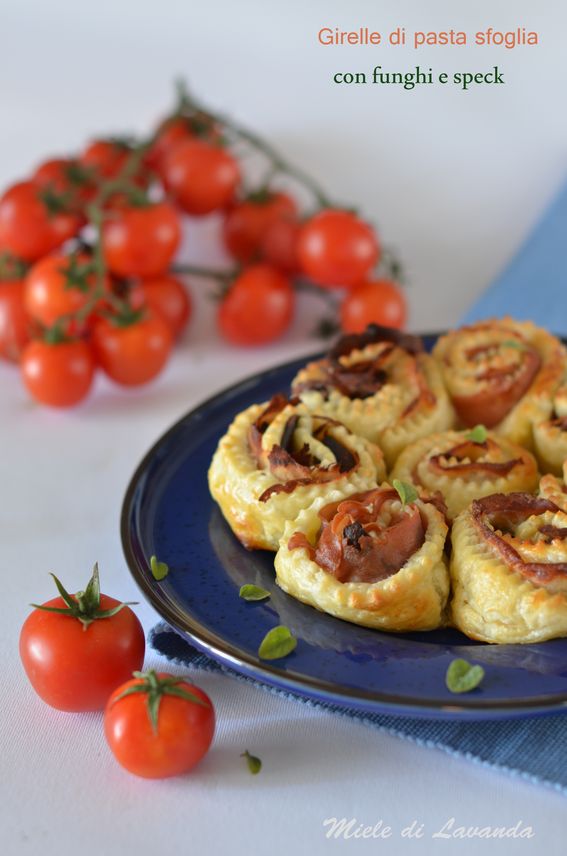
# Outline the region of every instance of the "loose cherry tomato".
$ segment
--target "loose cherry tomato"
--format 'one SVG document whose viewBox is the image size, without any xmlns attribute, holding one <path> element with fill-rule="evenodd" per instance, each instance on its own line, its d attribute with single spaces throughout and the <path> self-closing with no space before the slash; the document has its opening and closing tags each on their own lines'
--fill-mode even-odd
<svg viewBox="0 0 567 856">
<path fill-rule="evenodd" d="M 103 252 L 110 271 L 116 275 L 126 277 L 130 276 L 153 277 L 163 274 L 168 268 L 182 237 L 179 217 L 175 209 L 167 201 L 138 207 L 121 207 L 113 210 L 103 226 L 102 234 Z"/>
<path fill-rule="evenodd" d="M 179 336 L 187 325 L 191 312 L 191 302 L 189 294 L 182 282 L 171 276 L 163 276 L 158 278 L 144 280 L 141 284 L 143 300 L 153 313 L 163 319 L 167 323 L 175 337 Z"/>
<path fill-rule="evenodd" d="M 92 259 L 83 253 L 68 256 L 61 254 L 48 256 L 35 264 L 28 273 L 25 280 L 24 297 L 26 310 L 31 317 L 46 327 L 50 327 L 63 316 L 70 315 L 82 309 L 91 296 L 97 281 L 94 271 Z M 103 286 L 108 289 L 107 280 Z"/>
<path fill-rule="evenodd" d="M 203 215 L 226 207 L 232 200 L 240 180 L 240 171 L 237 161 L 225 148 L 196 139 L 180 143 L 165 160 L 163 174 L 166 186 L 182 209 L 192 215 Z"/>
<path fill-rule="evenodd" d="M 83 711 L 100 710 L 104 708 L 113 690 L 143 665 L 145 649 L 144 631 L 137 617 L 128 606 L 111 597 L 100 593 L 97 565 L 85 592 L 70 596 L 63 587 L 64 595 L 51 599 L 30 614 L 22 627 L 19 645 L 21 658 L 27 675 L 35 691 L 48 704 L 63 711 Z"/>
<path fill-rule="evenodd" d="M 333 287 L 351 287 L 364 279 L 377 262 L 380 254 L 378 242 L 374 231 L 354 214 L 344 211 L 329 209 L 322 211 L 306 222 L 301 231 L 298 244 L 298 255 L 302 270 L 317 284 Z"/>
<path fill-rule="evenodd" d="M 96 140 L 89 144 L 79 159 L 83 165 L 94 169 L 102 179 L 107 179 L 115 178 L 122 171 L 131 152 L 130 146 L 119 141 L 107 140 Z"/>
<path fill-rule="evenodd" d="M 34 261 L 56 248 L 78 232 L 83 222 L 80 216 L 75 212 L 61 210 L 61 203 L 48 195 L 48 191 L 37 186 L 34 182 L 26 181 L 14 185 L 7 190 L 0 200 L 0 246 L 26 261 Z"/>
<path fill-rule="evenodd" d="M 292 319 L 295 301 L 294 291 L 287 277 L 275 268 L 265 264 L 258 264 L 248 268 L 234 281 L 218 308 L 218 324 L 223 335 L 230 343 L 238 345 L 260 345 L 271 341 L 282 335 L 288 327 Z"/>
<path fill-rule="evenodd" d="M 261 256 L 268 263 L 289 274 L 296 274 L 299 270 L 299 264 L 297 248 L 301 226 L 300 222 L 294 218 L 280 218 L 272 222 L 266 230 L 261 243 Z"/>
<path fill-rule="evenodd" d="M 92 350 L 86 342 L 79 340 L 50 343 L 38 340 L 34 340 L 27 345 L 22 353 L 21 368 L 24 383 L 33 398 L 43 404 L 55 407 L 69 407 L 77 404 L 86 397 L 91 387 L 95 369 L 95 363 Z"/>
<path fill-rule="evenodd" d="M 104 719 L 106 739 L 117 761 L 128 771 L 144 778 L 163 778 L 180 775 L 192 769 L 207 753 L 214 735 L 215 717 L 212 702 L 206 693 L 181 677 L 151 671 L 136 677 L 114 690 L 107 704 Z"/>
<path fill-rule="evenodd" d="M 369 323 L 373 323 L 394 328 L 404 328 L 407 318 L 407 306 L 405 297 L 397 284 L 389 280 L 377 280 L 359 284 L 348 292 L 340 308 L 341 325 L 344 331 L 350 333 L 362 333 Z"/>
<path fill-rule="evenodd" d="M 235 203 L 228 211 L 225 218 L 223 230 L 224 242 L 228 250 L 234 258 L 243 263 L 247 263 L 260 260 L 262 253 L 262 244 L 271 225 L 283 219 L 291 219 L 295 217 L 297 212 L 295 203 L 291 197 L 283 193 L 273 193 L 267 192 L 254 195 L 243 201 Z"/>
<path fill-rule="evenodd" d="M 29 340 L 30 319 L 24 307 L 24 286 L 22 280 L 0 280 L 0 357 L 15 362 L 19 361 L 23 349 Z"/>
<path fill-rule="evenodd" d="M 97 320 L 92 329 L 92 341 L 98 363 L 106 374 L 117 383 L 126 386 L 140 385 L 150 381 L 162 371 L 170 355 L 173 343 L 173 335 L 168 324 L 161 318 L 148 313 L 139 319 L 126 323 L 103 318 Z"/>
</svg>

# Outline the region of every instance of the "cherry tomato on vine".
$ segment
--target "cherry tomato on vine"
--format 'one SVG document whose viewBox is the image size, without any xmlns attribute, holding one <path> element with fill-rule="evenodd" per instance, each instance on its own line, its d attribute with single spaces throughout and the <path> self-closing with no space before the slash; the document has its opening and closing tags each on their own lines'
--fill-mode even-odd
<svg viewBox="0 0 567 856">
<path fill-rule="evenodd" d="M 268 263 L 289 274 L 294 274 L 299 271 L 298 248 L 298 243 L 301 226 L 300 222 L 294 218 L 281 218 L 273 221 L 268 227 L 261 241 L 261 256 Z"/>
<path fill-rule="evenodd" d="M 92 197 L 95 189 L 93 170 L 70 158 L 54 158 L 41 163 L 33 173 L 32 180 L 39 188 L 50 188 L 61 194 L 72 194 L 77 201 L 84 204 Z"/>
<path fill-rule="evenodd" d="M 183 142 L 176 146 L 164 162 L 163 176 L 166 186 L 182 209 L 191 215 L 204 215 L 226 207 L 232 200 L 240 180 L 240 169 L 237 161 L 225 148 L 197 139 Z"/>
<path fill-rule="evenodd" d="M 333 287 L 351 287 L 364 279 L 378 261 L 380 253 L 378 241 L 372 228 L 352 213 L 339 210 L 325 209 L 306 222 L 301 231 L 298 244 L 298 255 L 302 270 L 317 284 Z"/>
<path fill-rule="evenodd" d="M 74 314 L 83 308 L 90 298 L 97 281 L 92 260 L 87 254 L 80 253 L 69 255 L 58 254 L 46 257 L 34 265 L 27 274 L 24 285 L 24 297 L 26 310 L 32 318 L 48 328 L 63 316 Z M 106 279 L 103 287 L 108 291 L 108 283 Z"/>
<path fill-rule="evenodd" d="M 173 335 L 169 326 L 161 317 L 147 312 L 140 317 L 136 314 L 132 320 L 100 318 L 94 324 L 92 330 L 92 342 L 98 363 L 105 373 L 116 383 L 126 386 L 134 386 L 146 383 L 156 377 L 165 366 L 169 358 L 173 344 Z"/>
<path fill-rule="evenodd" d="M 156 277 L 166 272 L 181 240 L 181 229 L 179 216 L 173 206 L 166 202 L 158 202 L 135 207 L 121 207 L 113 210 L 105 221 L 102 231 L 102 241 L 103 251 L 108 267 L 114 275 L 123 276 Z"/>
<path fill-rule="evenodd" d="M 175 337 L 179 336 L 185 328 L 191 315 L 191 299 L 185 286 L 176 278 L 170 275 L 152 279 L 147 279 L 141 282 L 142 302 L 149 307 L 152 313 L 160 317 L 167 323 Z"/>
<path fill-rule="evenodd" d="M 362 333 L 368 324 L 373 323 L 394 328 L 404 328 L 407 318 L 407 306 L 405 297 L 399 286 L 392 281 L 384 279 L 362 283 L 349 290 L 341 305 L 340 312 L 341 325 L 344 331 L 350 333 Z"/>
<path fill-rule="evenodd" d="M 223 238 L 227 249 L 234 258 L 243 263 L 258 261 L 262 255 L 262 248 L 263 242 L 271 226 L 280 220 L 296 218 L 297 210 L 294 200 L 288 195 L 284 193 L 274 193 L 268 191 L 254 194 L 243 201 L 237 202 L 231 206 L 226 215 L 223 227 Z"/>
<path fill-rule="evenodd" d="M 0 280 L 0 357 L 11 361 L 18 362 L 24 347 L 29 340 L 30 319 L 25 309 L 24 302 L 24 286 L 22 280 Z"/>
<path fill-rule="evenodd" d="M 95 361 L 91 347 L 83 340 L 63 341 L 51 343 L 43 340 L 33 340 L 23 349 L 21 360 L 21 370 L 24 383 L 32 397 L 40 403 L 55 407 L 67 407 L 76 405 L 86 397 L 90 390 L 95 372 Z"/>
<path fill-rule="evenodd" d="M 134 679 L 115 689 L 107 703 L 104 719 L 105 735 L 116 760 L 128 771 L 144 778 L 163 778 L 180 775 L 192 769 L 207 753 L 214 735 L 215 715 L 211 700 L 205 692 L 181 677 L 150 671 L 146 673 L 136 672 Z"/>
<path fill-rule="evenodd" d="M 218 308 L 218 323 L 222 334 L 230 343 L 238 345 L 260 345 L 270 342 L 282 335 L 288 327 L 292 319 L 295 302 L 295 294 L 288 278 L 278 270 L 266 264 L 252 265 L 236 278 Z"/>
<path fill-rule="evenodd" d="M 197 112 L 192 116 L 173 116 L 166 119 L 159 125 L 154 141 L 147 153 L 145 159 L 146 164 L 161 173 L 166 159 L 179 144 L 197 138 L 203 139 L 213 142 L 218 142 L 220 137 L 219 131 L 213 120 L 204 113 Z"/>
<path fill-rule="evenodd" d="M 0 247 L 27 261 L 32 262 L 52 251 L 78 232 L 83 222 L 81 217 L 75 212 L 67 211 L 62 208 L 62 202 L 44 189 L 37 186 L 34 182 L 26 181 L 11 186 L 0 199 Z"/>
<path fill-rule="evenodd" d="M 98 569 L 96 565 L 92 577 L 84 591 L 71 596 L 56 579 L 60 595 L 35 608 L 25 621 L 20 634 L 19 649 L 25 671 L 35 691 L 48 705 L 63 711 L 87 711 L 103 709 L 114 689 L 144 664 L 145 642 L 143 629 L 137 617 L 127 605 L 100 592 Z"/>
<path fill-rule="evenodd" d="M 117 177 L 124 167 L 131 152 L 130 146 L 119 141 L 100 139 L 102 140 L 96 140 L 89 144 L 79 158 L 80 163 L 87 167 L 92 168 L 102 179 L 111 179 Z"/>
</svg>

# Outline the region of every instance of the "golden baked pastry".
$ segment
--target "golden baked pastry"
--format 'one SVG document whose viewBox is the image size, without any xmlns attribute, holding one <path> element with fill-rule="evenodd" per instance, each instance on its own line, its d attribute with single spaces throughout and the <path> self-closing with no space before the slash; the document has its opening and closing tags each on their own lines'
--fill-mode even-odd
<svg viewBox="0 0 567 856">
<path fill-rule="evenodd" d="M 533 425 L 550 417 L 553 397 L 565 374 L 566 352 L 560 341 L 546 331 L 529 322 L 520 322 L 505 318 L 501 320 L 492 319 L 461 328 L 440 337 L 433 350 L 434 357 L 438 360 L 461 426 L 468 427 L 481 423 L 514 442 L 533 450 Z"/>
<path fill-rule="evenodd" d="M 528 451 L 504 438 L 488 432 L 480 425 L 472 431 L 450 431 L 423 438 L 410 445 L 400 454 L 389 478 L 412 483 L 428 494 L 441 493 L 446 504 L 448 519 L 453 519 L 475 499 L 495 493 L 507 493 L 521 491 L 533 492 L 538 486 L 538 473 L 536 461 Z"/>
<path fill-rule="evenodd" d="M 553 408 L 549 418 L 536 424 L 533 431 L 534 435 L 535 452 L 543 472 L 550 472 L 558 476 L 562 473 L 563 465 L 567 458 L 567 385 L 563 385 L 557 391 L 553 399 Z"/>
<path fill-rule="evenodd" d="M 540 479 L 539 488 L 539 495 L 553 502 L 565 511 L 567 511 L 567 460 L 563 467 L 563 479 L 559 478 L 552 474 L 546 474 Z"/>
<path fill-rule="evenodd" d="M 451 614 L 454 625 L 471 638 L 493 643 L 532 643 L 567 635 L 567 513 L 550 500 L 524 493 L 497 494 L 477 500 L 454 521 L 452 532 L 451 576 L 453 587 Z"/>
<path fill-rule="evenodd" d="M 319 497 L 331 496 L 337 499 L 374 486 L 384 478 L 385 472 L 382 451 L 368 440 L 356 436 L 338 422 L 325 416 L 311 413 L 304 404 L 290 401 L 278 394 L 270 402 L 251 406 L 237 416 L 220 442 L 212 460 L 208 475 L 210 491 L 235 534 L 246 547 L 276 550 L 287 520 L 295 519 L 301 510 L 308 507 Z"/>
<path fill-rule="evenodd" d="M 421 437 L 452 427 L 455 417 L 437 365 L 431 356 L 425 353 L 421 339 L 371 324 L 363 334 L 346 336 L 340 339 L 327 358 L 310 363 L 298 373 L 292 384 L 292 389 L 313 412 L 322 413 L 339 420 L 357 434 L 379 444 L 384 452 L 388 467 L 392 466 L 399 452 L 408 444 Z"/>
<path fill-rule="evenodd" d="M 321 502 L 300 513 L 296 520 L 288 522 L 275 561 L 277 582 L 284 591 L 303 602 L 339 618 L 358 624 L 390 631 L 430 630 L 442 625 L 449 591 L 449 581 L 444 551 L 447 527 L 443 516 L 434 505 L 418 499 L 403 505 L 397 492 L 386 483 L 381 487 L 321 506 Z"/>
</svg>

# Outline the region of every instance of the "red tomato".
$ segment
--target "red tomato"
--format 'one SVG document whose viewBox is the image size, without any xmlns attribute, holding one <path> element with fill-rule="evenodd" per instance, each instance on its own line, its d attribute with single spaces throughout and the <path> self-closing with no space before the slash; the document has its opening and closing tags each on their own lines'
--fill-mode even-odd
<svg viewBox="0 0 567 856">
<path fill-rule="evenodd" d="M 36 263 L 30 270 L 25 278 L 24 293 L 25 307 L 30 316 L 46 327 L 50 327 L 61 317 L 75 313 L 83 308 L 91 296 L 96 283 L 96 277 L 92 269 L 92 263 L 89 255 L 81 254 L 70 256 L 60 254 L 49 256 Z M 105 279 L 105 291 L 109 288 Z"/>
<path fill-rule="evenodd" d="M 87 147 L 80 157 L 80 161 L 84 166 L 91 167 L 104 179 L 109 179 L 117 177 L 124 167 L 128 158 L 131 153 L 131 149 L 127 145 L 111 140 L 95 140 Z"/>
<path fill-rule="evenodd" d="M 43 195 L 44 191 L 31 181 L 26 181 L 14 185 L 8 189 L 0 199 L 0 247 L 27 261 L 34 261 L 50 252 L 75 235 L 81 227 L 82 221 L 78 214 L 59 210 L 51 210 Z"/>
<path fill-rule="evenodd" d="M 397 284 L 389 280 L 377 280 L 363 283 L 356 286 L 348 292 L 341 306 L 340 312 L 341 324 L 344 331 L 350 333 L 362 333 L 369 323 L 373 323 L 394 328 L 404 328 L 407 318 L 407 307 L 405 297 Z"/>
<path fill-rule="evenodd" d="M 247 263 L 258 260 L 262 254 L 262 245 L 271 225 L 280 221 L 295 218 L 297 210 L 295 203 L 291 197 L 283 193 L 268 193 L 257 198 L 252 197 L 244 201 L 236 203 L 228 210 L 224 223 L 223 232 L 224 241 L 228 250 L 234 258 L 243 263 Z"/>
<path fill-rule="evenodd" d="M 100 710 L 104 708 L 113 690 L 143 665 L 145 649 L 144 631 L 137 617 L 127 605 L 111 616 L 96 618 L 86 625 L 69 610 L 67 614 L 49 612 L 37 607 L 28 617 L 21 630 L 19 648 L 25 671 L 35 691 L 48 705 L 63 711 L 83 711 Z M 104 594 L 98 594 L 98 611 L 118 608 L 120 602 Z M 42 606 L 58 609 L 69 609 L 63 597 L 55 597 Z M 76 596 L 70 598 L 76 602 Z"/>
<path fill-rule="evenodd" d="M 261 244 L 261 256 L 269 263 L 289 274 L 296 274 L 299 269 L 299 263 L 297 249 L 301 225 L 299 221 L 293 218 L 282 218 L 276 220 L 269 225 L 263 237 Z"/>
<path fill-rule="evenodd" d="M 158 278 L 144 280 L 141 284 L 144 303 L 149 307 L 152 313 L 162 318 L 167 323 L 175 337 L 179 336 L 186 326 L 191 314 L 191 300 L 188 292 L 182 282 L 171 276 L 163 276 Z"/>
<path fill-rule="evenodd" d="M 88 344 L 82 340 L 60 342 L 53 344 L 37 340 L 29 343 L 22 353 L 21 368 L 24 384 L 34 399 L 43 404 L 55 407 L 66 407 L 75 405 L 85 398 L 91 387 L 95 369 L 95 364 L 92 351 Z"/>
<path fill-rule="evenodd" d="M 173 343 L 173 335 L 168 325 L 161 317 L 149 315 L 126 325 L 121 325 L 104 318 L 98 320 L 93 326 L 92 339 L 97 361 L 105 373 L 115 382 L 125 386 L 140 385 L 150 381 L 160 373 L 169 358 Z"/>
<path fill-rule="evenodd" d="M 149 672 L 146 676 L 128 681 L 113 692 L 106 707 L 104 721 L 106 738 L 117 761 L 128 771 L 144 778 L 163 778 L 180 775 L 189 771 L 205 756 L 214 736 L 215 718 L 212 702 L 204 691 L 181 678 L 164 673 Z M 148 712 L 148 695 L 153 692 L 160 699 L 154 724 Z M 184 697 L 168 693 L 169 688 L 188 695 Z M 144 692 L 131 692 L 132 688 L 144 687 Z"/>
<path fill-rule="evenodd" d="M 216 145 L 196 139 L 183 142 L 175 147 L 165 161 L 163 175 L 166 186 L 182 209 L 192 215 L 203 215 L 226 207 L 232 200 L 240 180 L 240 173 L 238 162 L 227 150 Z"/>
<path fill-rule="evenodd" d="M 295 302 L 295 293 L 287 277 L 276 269 L 265 264 L 258 264 L 248 268 L 234 281 L 218 308 L 218 324 L 223 335 L 230 343 L 238 345 L 259 345 L 267 343 L 281 336 L 288 327 L 292 319 Z"/>
<path fill-rule="evenodd" d="M 10 280 L 8 281 L 0 281 L 0 357 L 15 362 L 19 361 L 23 349 L 29 339 L 30 319 L 24 307 L 24 286 L 22 280 Z"/>
<path fill-rule="evenodd" d="M 130 276 L 151 277 L 159 276 L 167 270 L 180 242 L 181 236 L 180 218 L 173 207 L 167 201 L 138 207 L 125 207 L 114 210 L 103 226 L 102 236 L 104 257 L 111 272 L 116 275 L 126 277 Z"/>
<path fill-rule="evenodd" d="M 317 284 L 334 287 L 351 287 L 364 279 L 378 261 L 380 253 L 378 242 L 374 231 L 354 214 L 344 211 L 329 209 L 322 211 L 306 222 L 301 231 L 298 244 L 298 256 L 302 270 Z"/>
<path fill-rule="evenodd" d="M 68 158 L 54 158 L 44 162 L 37 168 L 32 177 L 33 182 L 39 187 L 44 188 L 48 187 L 59 193 L 74 193 L 78 202 L 85 203 L 91 198 L 94 192 L 94 181 L 91 170 L 75 160 Z"/>
</svg>

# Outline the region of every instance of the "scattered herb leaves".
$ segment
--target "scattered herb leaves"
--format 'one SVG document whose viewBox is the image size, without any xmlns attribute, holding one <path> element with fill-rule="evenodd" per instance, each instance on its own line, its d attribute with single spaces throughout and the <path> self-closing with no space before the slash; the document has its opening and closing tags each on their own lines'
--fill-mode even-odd
<svg viewBox="0 0 567 856">
<path fill-rule="evenodd" d="M 266 660 L 273 660 L 283 658 L 292 652 L 297 645 L 297 641 L 286 626 L 280 625 L 273 628 L 267 633 L 259 647 L 258 652 L 259 657 Z"/>
<path fill-rule="evenodd" d="M 479 444 L 483 444 L 486 442 L 488 434 L 486 427 L 482 424 L 478 424 L 467 433 L 467 439 L 475 443 Z"/>
<path fill-rule="evenodd" d="M 397 492 L 403 505 L 414 502 L 418 497 L 417 489 L 412 485 L 394 478 L 392 485 Z"/>
<path fill-rule="evenodd" d="M 150 559 L 150 566 L 152 575 L 156 581 L 162 581 L 167 576 L 169 572 L 169 568 L 167 564 L 163 562 L 159 561 L 154 554 Z"/>
<path fill-rule="evenodd" d="M 270 592 L 263 588 L 252 584 L 245 584 L 240 588 L 239 595 L 241 598 L 247 601 L 260 601 L 270 597 Z"/>
<path fill-rule="evenodd" d="M 446 687 L 453 693 L 462 693 L 469 692 L 476 688 L 483 680 L 485 673 L 483 668 L 479 665 L 474 665 L 463 659 L 455 659 L 450 664 L 447 670 L 446 677 Z"/>
<path fill-rule="evenodd" d="M 262 762 L 260 758 L 250 754 L 248 750 L 245 750 L 240 757 L 246 758 L 247 765 L 249 770 L 252 775 L 257 775 L 261 771 L 262 767 Z"/>
</svg>

